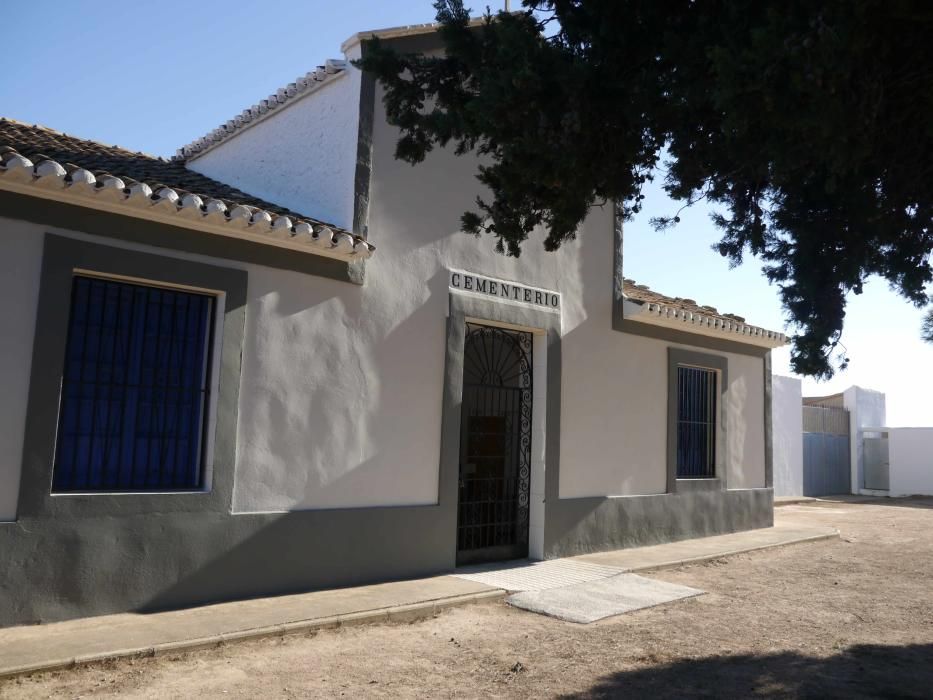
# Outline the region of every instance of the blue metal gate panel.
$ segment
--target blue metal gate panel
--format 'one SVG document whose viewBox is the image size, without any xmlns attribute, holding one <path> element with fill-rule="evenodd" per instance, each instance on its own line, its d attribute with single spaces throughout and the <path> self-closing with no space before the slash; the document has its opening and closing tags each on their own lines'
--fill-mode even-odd
<svg viewBox="0 0 933 700">
<path fill-rule="evenodd" d="M 803 469 L 804 475 L 803 492 L 804 496 L 820 496 L 850 493 L 851 471 L 849 455 L 850 443 L 848 435 L 836 435 L 825 433 L 803 433 Z"/>
</svg>

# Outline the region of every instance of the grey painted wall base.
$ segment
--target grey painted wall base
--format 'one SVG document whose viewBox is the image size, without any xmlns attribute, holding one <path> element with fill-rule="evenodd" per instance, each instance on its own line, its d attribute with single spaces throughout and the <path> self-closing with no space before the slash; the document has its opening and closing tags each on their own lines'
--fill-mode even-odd
<svg viewBox="0 0 933 700">
<path fill-rule="evenodd" d="M 552 558 L 641 546 L 773 526 L 773 494 L 770 488 L 745 490 L 713 490 L 626 497 L 565 499 L 546 504 L 546 558 Z"/>
<path fill-rule="evenodd" d="M 418 577 L 453 569 L 454 561 L 453 525 L 438 506 L 413 507 L 309 511 L 275 514 L 237 514 L 206 512 L 85 517 L 79 521 L 24 518 L 15 523 L 0 525 L 0 550 L 3 554 L 3 574 L 0 578 L 0 627 L 129 611 L 151 611 L 192 606 L 214 602 Z"/>
<path fill-rule="evenodd" d="M 421 506 L 296 512 L 277 514 L 235 514 L 211 512 L 124 514 L 63 520 L 28 517 L 0 528 L 0 550 L 4 556 L 4 574 L 0 583 L 0 626 L 53 621 L 132 610 L 145 612 L 239 599 L 418 577 L 449 571 L 455 566 L 454 530 L 448 507 Z M 764 527 L 773 525 L 772 494 L 770 488 L 611 498 L 567 499 L 548 504 L 546 522 L 549 558 L 646 545 Z"/>
</svg>

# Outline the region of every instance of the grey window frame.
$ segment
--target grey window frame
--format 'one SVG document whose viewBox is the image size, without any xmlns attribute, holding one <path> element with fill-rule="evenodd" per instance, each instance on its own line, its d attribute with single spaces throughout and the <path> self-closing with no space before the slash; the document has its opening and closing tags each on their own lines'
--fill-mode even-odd
<svg viewBox="0 0 933 700">
<path fill-rule="evenodd" d="M 232 503 L 241 358 L 246 310 L 248 274 L 243 270 L 221 267 L 191 260 L 90 242 L 84 239 L 47 233 L 45 237 L 30 382 L 17 517 L 78 517 L 198 511 L 229 512 Z M 205 438 L 212 441 L 210 462 L 202 466 L 211 481 L 206 490 L 177 492 L 155 491 L 52 493 L 52 484 L 61 389 L 73 277 L 76 271 L 118 278 L 132 278 L 144 284 L 177 286 L 213 290 L 223 294 L 223 310 L 218 309 L 214 349 L 217 377 L 217 394 L 210 434 Z"/>
<path fill-rule="evenodd" d="M 726 395 L 728 384 L 728 359 L 722 356 L 696 352 L 682 348 L 668 347 L 668 410 L 667 433 L 667 488 L 669 493 L 703 490 L 723 490 L 727 488 L 726 479 L 727 450 L 726 431 Z M 717 372 L 718 389 L 715 446 L 715 475 L 711 477 L 695 477 L 681 478 L 677 476 L 677 443 L 678 403 L 677 399 L 678 371 L 679 367 L 692 367 L 712 370 Z"/>
</svg>

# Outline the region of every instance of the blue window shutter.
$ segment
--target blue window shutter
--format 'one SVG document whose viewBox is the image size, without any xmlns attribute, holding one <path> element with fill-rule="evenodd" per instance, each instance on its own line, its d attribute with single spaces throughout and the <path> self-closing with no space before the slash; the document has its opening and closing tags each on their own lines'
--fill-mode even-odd
<svg viewBox="0 0 933 700">
<path fill-rule="evenodd" d="M 202 461 L 205 417 L 209 398 L 210 344 L 213 298 L 208 295 L 76 275 L 73 284 L 53 482 L 53 491 L 136 491 L 196 489 L 202 487 Z"/>
</svg>

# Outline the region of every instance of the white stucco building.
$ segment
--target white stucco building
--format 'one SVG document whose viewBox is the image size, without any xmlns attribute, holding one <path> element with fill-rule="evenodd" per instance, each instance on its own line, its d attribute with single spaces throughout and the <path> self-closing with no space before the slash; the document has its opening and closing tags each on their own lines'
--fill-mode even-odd
<svg viewBox="0 0 933 700">
<path fill-rule="evenodd" d="M 518 259 L 497 255 L 491 241 L 460 233 L 459 218 L 476 198 L 475 160 L 438 149 L 416 168 L 393 159 L 397 131 L 386 123 L 379 85 L 344 60 L 359 57 L 371 33 L 345 41 L 343 56 L 281 90 L 166 161 L 7 120 L 0 121 L 0 306 L 4 320 L 0 444 L 0 551 L 4 552 L 0 625 L 135 609 L 149 609 L 440 572 L 470 561 L 518 557 L 547 558 L 766 526 L 772 523 L 770 359 L 785 337 L 688 299 L 666 297 L 622 277 L 621 226 L 610 206 L 593 208 L 576 240 L 550 254 L 533 238 Z M 439 41 L 431 28 L 381 31 L 380 36 L 401 50 L 436 50 Z"/>
</svg>

